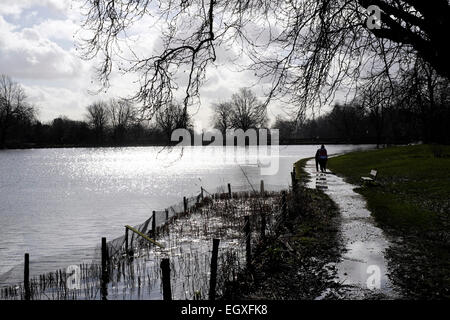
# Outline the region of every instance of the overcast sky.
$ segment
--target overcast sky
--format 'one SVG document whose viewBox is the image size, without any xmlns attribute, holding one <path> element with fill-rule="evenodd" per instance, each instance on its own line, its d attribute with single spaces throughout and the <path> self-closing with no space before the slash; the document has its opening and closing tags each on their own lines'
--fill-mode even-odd
<svg viewBox="0 0 450 320">
<path fill-rule="evenodd" d="M 133 76 L 113 75 L 110 89 L 105 93 L 93 95 L 92 90 L 98 87 L 94 75 L 94 61 L 84 61 L 76 49 L 75 38 L 80 30 L 81 16 L 77 1 L 69 0 L 0 0 L 0 73 L 8 75 L 23 85 L 29 97 L 29 101 L 37 106 L 39 111 L 38 116 L 40 120 L 45 122 L 62 115 L 74 119 L 84 119 L 86 106 L 91 102 L 111 97 L 126 96 L 134 92 Z M 226 100 L 241 87 L 248 86 L 255 82 L 251 74 L 238 71 L 231 61 L 224 56 L 221 61 L 219 52 L 219 66 L 208 69 L 207 80 L 201 91 L 201 107 L 189 110 L 194 116 L 196 129 L 209 128 L 210 124 L 212 103 Z M 150 30 L 149 23 L 146 27 L 136 31 L 143 34 L 138 43 L 142 52 L 152 53 L 154 42 L 154 30 Z M 277 103 L 273 103 L 268 110 L 269 119 L 273 120 L 277 114 L 284 114 L 285 108 L 281 108 Z M 262 89 L 255 86 L 255 91 L 262 97 Z"/>
</svg>

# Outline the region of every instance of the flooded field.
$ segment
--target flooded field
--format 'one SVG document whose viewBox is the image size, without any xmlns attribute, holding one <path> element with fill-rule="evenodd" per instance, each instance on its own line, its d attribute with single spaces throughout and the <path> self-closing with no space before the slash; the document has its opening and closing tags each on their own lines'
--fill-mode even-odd
<svg viewBox="0 0 450 320">
<path fill-rule="evenodd" d="M 203 200 L 192 201 L 188 208 L 188 212 L 178 211 L 167 212 L 166 222 L 156 225 L 158 229 L 148 231 L 148 222 L 136 227 L 141 232 L 147 234 L 156 234 L 156 239 L 162 248 L 150 243 L 141 237 L 130 234 L 127 242 L 124 236 L 108 243 L 108 280 L 103 292 L 101 282 L 102 272 L 98 260 L 91 263 L 75 266 L 80 275 L 78 287 L 73 288 L 67 278 L 72 276 L 64 270 L 31 278 L 31 299 L 48 299 L 52 300 L 65 299 L 99 299 L 103 297 L 107 299 L 162 299 L 160 264 L 164 257 L 170 260 L 171 290 L 173 299 L 207 299 L 210 282 L 212 239 L 219 239 L 217 291 L 219 295 L 227 281 L 234 280 L 238 272 L 246 267 L 246 246 L 245 217 L 249 218 L 250 244 L 255 245 L 262 235 L 262 221 L 264 221 L 264 234 L 269 234 L 280 218 L 281 199 L 279 193 L 269 193 L 241 192 L 232 194 L 232 198 L 228 198 L 228 194 L 218 194 L 206 196 Z M 0 293 L 2 299 L 24 299 L 24 289 L 22 284 L 3 289 Z"/>
</svg>

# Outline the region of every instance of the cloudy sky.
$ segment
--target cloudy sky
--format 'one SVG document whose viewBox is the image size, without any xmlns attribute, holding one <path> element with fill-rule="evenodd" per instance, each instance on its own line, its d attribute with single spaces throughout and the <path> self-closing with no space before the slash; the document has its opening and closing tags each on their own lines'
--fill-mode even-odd
<svg viewBox="0 0 450 320">
<path fill-rule="evenodd" d="M 98 84 L 95 80 L 95 61 L 82 60 L 80 52 L 76 50 L 76 40 L 79 36 L 82 18 L 77 0 L 0 0 L 0 73 L 8 75 L 24 86 L 30 101 L 38 107 L 40 120 L 45 122 L 62 115 L 74 119 L 84 119 L 86 105 L 96 100 L 133 94 L 135 88 L 133 76 L 113 75 L 111 87 L 106 93 L 93 94 Z M 251 74 L 240 72 L 225 58 L 219 66 L 208 69 L 206 82 L 201 91 L 201 105 L 199 109 L 190 110 L 194 115 L 196 129 L 206 128 L 210 127 L 211 111 L 211 104 L 228 99 L 241 87 L 253 84 L 254 80 Z M 152 53 L 156 33 L 150 22 L 136 32 L 137 38 L 140 31 L 142 40 L 137 40 L 136 44 L 142 52 Z M 268 110 L 269 118 L 274 119 L 277 114 L 284 114 L 284 109 L 274 103 Z M 262 96 L 262 91 L 256 87 L 255 91 Z"/>
</svg>

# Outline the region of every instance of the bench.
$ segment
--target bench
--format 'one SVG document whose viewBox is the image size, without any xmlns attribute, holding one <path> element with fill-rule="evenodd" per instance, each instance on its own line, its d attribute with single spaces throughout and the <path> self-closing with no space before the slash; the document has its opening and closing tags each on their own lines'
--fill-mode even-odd
<svg viewBox="0 0 450 320">
<path fill-rule="evenodd" d="M 361 177 L 361 181 L 362 179 L 363 183 L 367 183 L 367 182 L 371 183 L 375 182 L 377 174 L 377 170 L 373 170 L 373 168 L 370 172 L 370 177 Z"/>
</svg>

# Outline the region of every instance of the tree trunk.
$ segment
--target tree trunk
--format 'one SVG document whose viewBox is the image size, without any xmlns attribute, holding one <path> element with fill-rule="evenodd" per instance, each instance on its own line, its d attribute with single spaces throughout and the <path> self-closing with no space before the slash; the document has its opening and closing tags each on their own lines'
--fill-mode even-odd
<svg viewBox="0 0 450 320">
<path fill-rule="evenodd" d="M 5 147 L 6 138 L 7 132 L 7 127 L 5 122 L 0 128 L 0 149 L 4 149 Z"/>
</svg>

